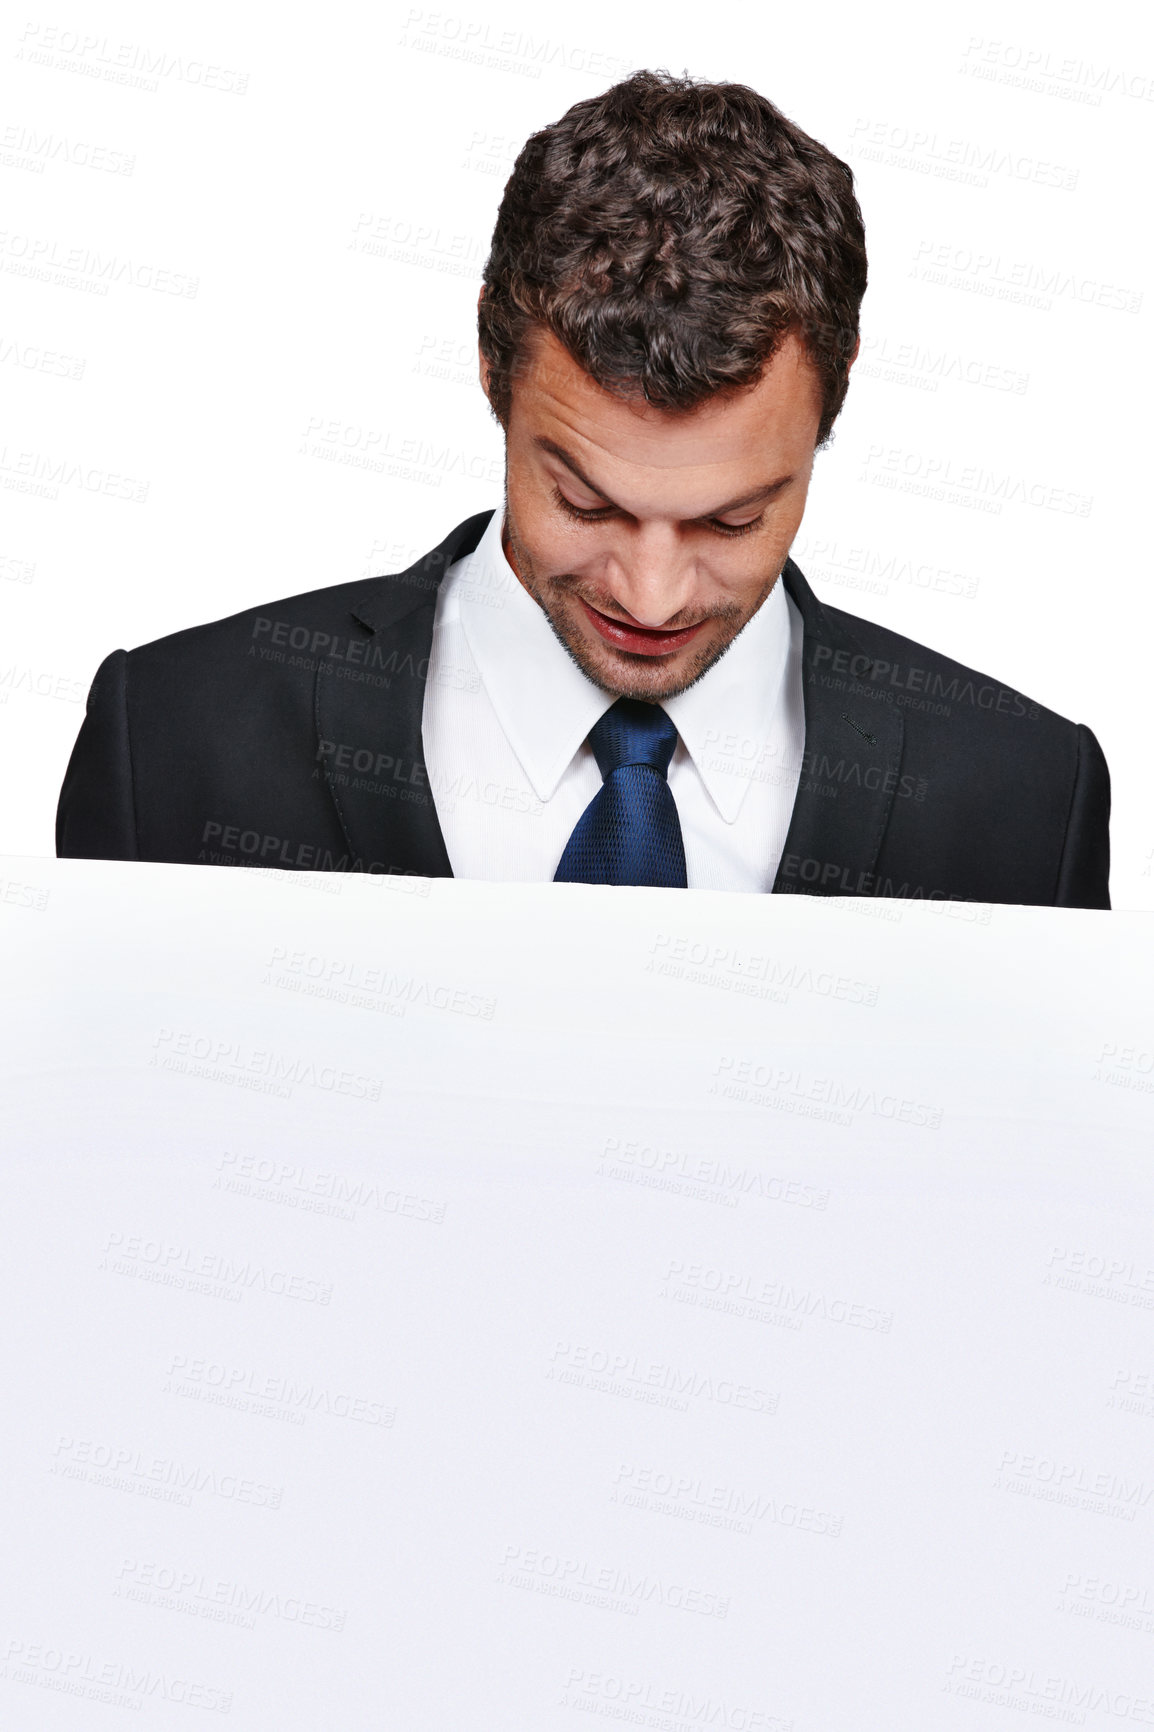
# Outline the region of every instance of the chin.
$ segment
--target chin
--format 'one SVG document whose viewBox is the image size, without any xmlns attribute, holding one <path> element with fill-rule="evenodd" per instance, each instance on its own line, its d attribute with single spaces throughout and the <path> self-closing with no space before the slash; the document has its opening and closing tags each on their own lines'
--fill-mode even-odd
<svg viewBox="0 0 1154 1732">
<path fill-rule="evenodd" d="M 739 627 L 701 647 L 691 644 L 683 654 L 668 658 L 629 656 L 606 644 L 566 605 L 550 597 L 548 606 L 540 594 L 531 590 L 545 614 L 556 637 L 588 679 L 611 695 L 658 703 L 676 696 L 696 682 L 721 656 L 737 634 Z"/>
<path fill-rule="evenodd" d="M 615 696 L 658 703 L 677 695 L 694 683 L 718 658 L 725 648 L 669 660 L 639 656 L 628 657 L 607 649 L 601 644 L 591 645 L 583 643 L 566 645 L 577 664 L 594 683 Z"/>
</svg>

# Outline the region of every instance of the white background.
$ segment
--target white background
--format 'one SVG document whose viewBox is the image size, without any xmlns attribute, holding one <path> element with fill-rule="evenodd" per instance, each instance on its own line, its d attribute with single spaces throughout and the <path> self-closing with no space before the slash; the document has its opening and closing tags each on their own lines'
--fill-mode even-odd
<svg viewBox="0 0 1154 1732">
<path fill-rule="evenodd" d="M 0 319 L 0 710 L 6 783 L 0 848 L 50 855 L 56 797 L 92 673 L 105 653 L 270 599 L 405 565 L 468 514 L 500 503 L 503 443 L 475 381 L 475 300 L 497 206 L 512 160 L 528 133 L 642 65 L 751 83 L 855 169 L 871 258 L 862 355 L 833 446 L 822 456 L 794 556 L 824 598 L 923 640 L 1096 730 L 1113 773 L 1114 906 L 1154 907 L 1154 825 L 1146 801 L 1147 458 L 1139 419 L 1149 385 L 1149 149 L 1154 112 L 1154 48 L 1134 6 L 975 5 L 938 12 L 918 6 L 624 8 L 601 0 L 561 14 L 507 0 L 493 11 L 343 3 L 316 17 L 235 3 L 169 8 L 53 3 L 13 15 L 1 35 Z"/>
</svg>

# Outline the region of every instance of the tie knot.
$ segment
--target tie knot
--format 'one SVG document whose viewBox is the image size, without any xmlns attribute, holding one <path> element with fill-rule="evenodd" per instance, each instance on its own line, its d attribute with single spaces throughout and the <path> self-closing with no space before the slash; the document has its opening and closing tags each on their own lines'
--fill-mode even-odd
<svg viewBox="0 0 1154 1732">
<path fill-rule="evenodd" d="M 622 697 L 603 715 L 590 732 L 588 738 L 604 781 L 616 770 L 628 765 L 647 765 L 665 778 L 677 739 L 676 727 L 661 707 L 655 705 Z"/>
</svg>

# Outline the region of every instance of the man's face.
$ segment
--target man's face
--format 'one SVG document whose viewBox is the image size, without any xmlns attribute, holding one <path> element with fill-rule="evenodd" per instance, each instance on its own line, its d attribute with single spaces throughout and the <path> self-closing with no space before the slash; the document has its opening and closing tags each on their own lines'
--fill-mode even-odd
<svg viewBox="0 0 1154 1732">
<path fill-rule="evenodd" d="M 803 515 L 821 410 L 818 378 L 798 337 L 788 335 L 757 385 L 684 412 L 620 401 L 590 379 L 549 331 L 535 330 L 514 385 L 506 442 L 505 553 L 515 574 L 544 611 L 560 640 L 591 681 L 612 694 L 660 703 L 687 688 L 718 659 L 765 600 L 780 573 Z"/>
</svg>

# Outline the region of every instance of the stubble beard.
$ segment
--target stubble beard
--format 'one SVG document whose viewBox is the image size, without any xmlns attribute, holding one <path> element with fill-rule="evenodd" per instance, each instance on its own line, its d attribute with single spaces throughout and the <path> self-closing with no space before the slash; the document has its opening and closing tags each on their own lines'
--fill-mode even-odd
<svg viewBox="0 0 1154 1732">
<path fill-rule="evenodd" d="M 721 635 L 693 652 L 672 671 L 655 664 L 661 659 L 614 650 L 607 643 L 601 656 L 592 653 L 587 639 L 565 606 L 568 601 L 575 613 L 582 600 L 612 618 L 612 598 L 584 592 L 580 579 L 568 574 L 542 580 L 517 532 L 506 502 L 505 523 L 508 550 L 515 565 L 515 574 L 542 610 L 554 634 L 581 672 L 602 690 L 614 696 L 658 704 L 691 688 L 716 664 L 765 601 L 777 580 L 776 575 L 766 583 L 754 607 L 747 609 L 735 602 L 708 611 L 701 618 L 723 622 Z"/>
</svg>

